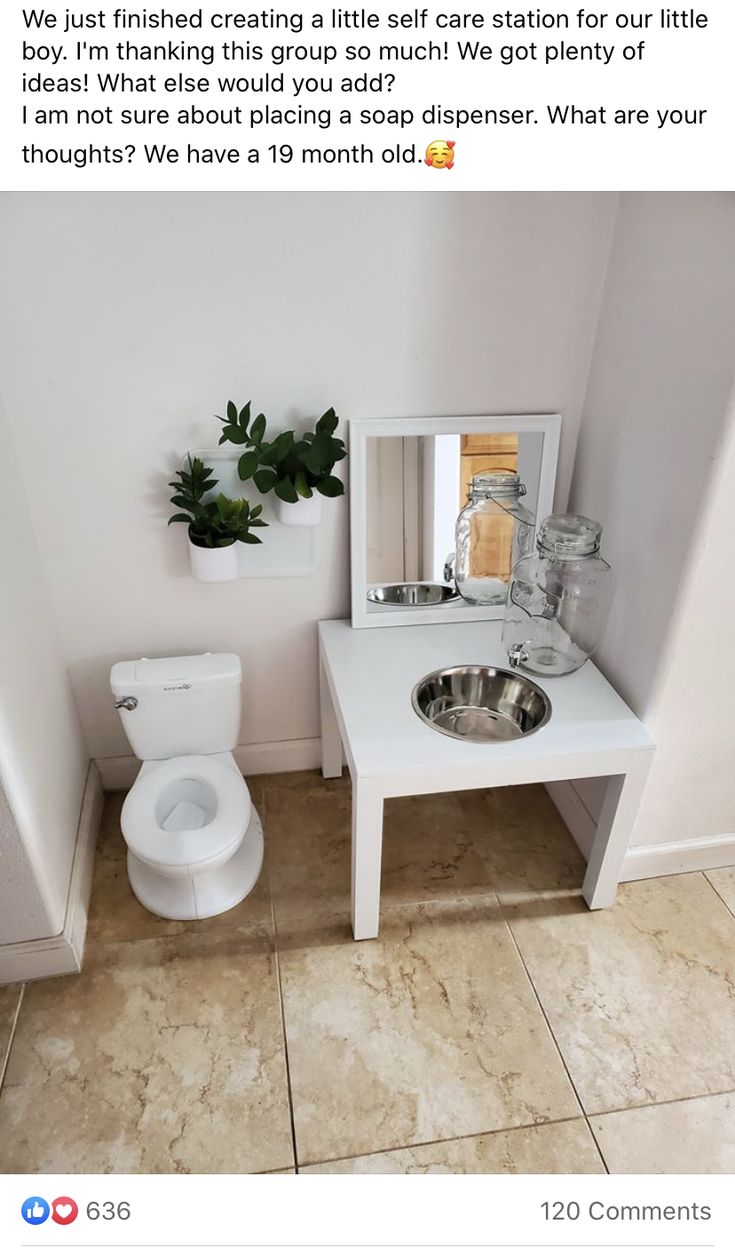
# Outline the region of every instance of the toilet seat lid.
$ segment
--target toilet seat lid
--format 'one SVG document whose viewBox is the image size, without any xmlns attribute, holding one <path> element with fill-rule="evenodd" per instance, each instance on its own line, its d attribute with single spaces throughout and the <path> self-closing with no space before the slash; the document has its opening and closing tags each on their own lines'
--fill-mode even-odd
<svg viewBox="0 0 735 1248">
<path fill-rule="evenodd" d="M 126 843 L 137 857 L 154 866 L 177 867 L 204 866 L 210 859 L 215 860 L 239 843 L 250 819 L 251 799 L 244 779 L 235 766 L 215 756 L 189 755 L 157 762 L 140 774 L 126 798 L 122 809 L 121 826 Z M 209 820 L 201 826 L 188 826 L 185 812 L 177 829 L 176 809 L 200 805 L 196 798 L 200 798 L 204 818 Z M 174 827 L 161 826 L 167 821 L 173 821 Z"/>
</svg>

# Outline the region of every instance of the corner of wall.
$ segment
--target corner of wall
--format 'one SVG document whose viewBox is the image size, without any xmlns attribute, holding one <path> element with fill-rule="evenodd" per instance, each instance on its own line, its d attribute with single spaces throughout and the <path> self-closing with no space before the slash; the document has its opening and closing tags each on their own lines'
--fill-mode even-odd
<svg viewBox="0 0 735 1248">
<path fill-rule="evenodd" d="M 104 795 L 99 771 L 92 761 L 89 766 L 80 813 L 63 927 L 59 935 L 0 946 L 0 984 L 19 982 L 77 972 L 82 968 L 96 847 L 102 814 Z"/>
</svg>

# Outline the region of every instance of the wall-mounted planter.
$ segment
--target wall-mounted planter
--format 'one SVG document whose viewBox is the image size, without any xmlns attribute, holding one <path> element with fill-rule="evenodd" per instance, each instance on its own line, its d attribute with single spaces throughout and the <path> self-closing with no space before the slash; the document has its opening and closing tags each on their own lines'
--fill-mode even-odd
<svg viewBox="0 0 735 1248">
<path fill-rule="evenodd" d="M 219 489 L 231 498 L 250 496 L 252 500 L 263 503 L 263 517 L 270 527 L 258 531 L 262 538 L 262 545 L 251 545 L 240 542 L 235 543 L 237 566 L 236 576 L 240 578 L 276 578 L 310 576 L 315 574 L 319 567 L 319 540 L 322 532 L 318 524 L 304 525 L 280 522 L 276 510 L 277 500 L 272 491 L 262 497 L 253 491 L 251 482 L 243 482 L 239 479 L 238 464 L 241 448 L 236 446 L 221 446 L 214 448 L 193 448 L 190 452 L 191 456 L 200 458 L 214 469 Z M 296 513 L 311 500 L 302 500 L 296 504 L 286 505 L 291 513 Z"/>
<path fill-rule="evenodd" d="M 205 582 L 222 582 L 236 579 L 238 575 L 238 554 L 236 541 L 228 546 L 212 548 L 197 546 L 190 539 L 188 543 L 192 573 L 195 579 Z"/>
<path fill-rule="evenodd" d="M 276 500 L 276 518 L 281 524 L 289 526 L 308 527 L 319 525 L 322 518 L 322 496 L 315 491 L 310 499 L 301 498 L 297 503 L 287 503 L 279 499 Z"/>
</svg>

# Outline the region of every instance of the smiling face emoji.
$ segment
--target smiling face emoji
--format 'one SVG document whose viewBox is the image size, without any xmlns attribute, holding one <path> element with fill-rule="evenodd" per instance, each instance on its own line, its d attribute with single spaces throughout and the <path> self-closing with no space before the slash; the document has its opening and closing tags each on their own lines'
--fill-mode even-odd
<svg viewBox="0 0 735 1248">
<path fill-rule="evenodd" d="M 435 140 L 428 145 L 426 150 L 425 163 L 427 166 L 441 169 L 452 169 L 454 162 L 454 150 L 455 145 L 454 141 Z"/>
</svg>

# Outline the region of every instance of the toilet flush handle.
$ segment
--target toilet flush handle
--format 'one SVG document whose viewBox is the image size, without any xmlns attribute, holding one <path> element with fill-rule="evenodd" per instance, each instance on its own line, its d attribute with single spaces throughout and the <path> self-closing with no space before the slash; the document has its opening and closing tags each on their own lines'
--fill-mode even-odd
<svg viewBox="0 0 735 1248">
<path fill-rule="evenodd" d="M 135 709 L 138 705 L 138 699 L 133 696 L 126 696 L 116 701 L 115 704 L 116 709 L 125 709 L 131 711 Z"/>
</svg>

